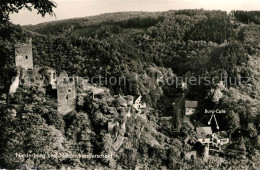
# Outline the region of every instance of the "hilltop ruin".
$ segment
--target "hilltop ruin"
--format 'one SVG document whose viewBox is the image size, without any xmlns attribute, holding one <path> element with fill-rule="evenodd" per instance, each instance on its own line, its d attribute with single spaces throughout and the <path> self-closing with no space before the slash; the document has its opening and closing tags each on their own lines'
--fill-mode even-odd
<svg viewBox="0 0 260 170">
<path fill-rule="evenodd" d="M 58 111 L 59 113 L 64 115 L 74 110 L 76 106 L 76 99 L 77 95 L 76 94 L 76 90 L 74 78 L 69 78 L 68 73 L 67 75 L 66 71 L 61 71 L 61 72 L 58 78 L 57 85 L 57 95 L 58 107 Z"/>
</svg>

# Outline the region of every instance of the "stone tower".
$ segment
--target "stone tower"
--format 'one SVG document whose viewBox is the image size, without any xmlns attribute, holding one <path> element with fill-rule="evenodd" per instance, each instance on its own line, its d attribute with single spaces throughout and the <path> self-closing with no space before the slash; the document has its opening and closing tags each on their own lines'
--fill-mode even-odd
<svg viewBox="0 0 260 170">
<path fill-rule="evenodd" d="M 67 71 L 61 71 L 61 72 L 58 78 L 57 87 L 57 93 L 58 107 L 58 111 L 59 113 L 64 115 L 74 110 L 76 106 L 76 91 L 74 78 L 69 78 L 67 73 L 65 72 Z"/>
<path fill-rule="evenodd" d="M 29 69 L 33 69 L 33 64 L 32 47 L 32 43 L 30 38 L 26 43 L 19 43 L 15 45 L 15 60 L 16 66 L 17 68 L 21 67 L 27 70 Z"/>
</svg>

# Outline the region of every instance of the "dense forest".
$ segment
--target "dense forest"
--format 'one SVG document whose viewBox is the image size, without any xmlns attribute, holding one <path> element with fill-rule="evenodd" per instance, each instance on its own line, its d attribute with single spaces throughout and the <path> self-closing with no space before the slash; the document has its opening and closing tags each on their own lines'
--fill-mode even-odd
<svg viewBox="0 0 260 170">
<path fill-rule="evenodd" d="M 170 169 L 222 169 L 229 168 L 236 169 L 246 160 L 245 166 L 250 169 L 259 167 L 260 133 L 260 67 L 260 38 L 259 12 L 234 11 L 234 16 L 223 11 L 188 10 L 161 12 L 128 12 L 105 14 L 91 17 L 72 19 L 34 25 L 23 26 L 15 25 L 1 26 L 0 53 L 6 53 L 1 46 L 9 47 L 9 58 L 4 58 L 1 67 L 0 77 L 1 103 L 0 127 L 3 132 L 0 137 L 0 168 L 15 168 L 36 166 L 42 168 L 57 168 L 66 167 L 91 169 L 100 167 L 128 169 L 132 168 L 149 169 L 159 169 L 163 167 Z M 36 86 L 19 88 L 15 96 L 9 96 L 8 93 L 12 78 L 16 75 L 14 60 L 14 43 L 26 41 L 26 37 L 32 37 L 34 65 L 52 67 L 59 72 L 65 69 L 70 76 L 91 77 L 103 76 L 108 77 L 126 77 L 126 84 L 104 84 L 111 91 L 104 100 L 89 100 L 89 96 L 82 95 L 82 100 L 77 101 L 77 107 L 75 111 L 63 116 L 57 112 L 56 100 L 52 95 L 46 94 L 46 89 Z M 227 109 L 227 115 L 216 115 L 220 129 L 229 132 L 232 143 L 225 148 L 229 154 L 213 155 L 206 163 L 201 159 L 187 161 L 183 158 L 182 153 L 196 147 L 197 143 L 183 144 L 184 137 L 191 136 L 195 133 L 192 128 L 184 124 L 180 132 L 176 134 L 167 133 L 157 124 L 161 116 L 175 116 L 171 104 L 180 98 L 181 88 L 175 84 L 168 84 L 167 80 L 178 77 L 187 78 L 193 77 L 202 78 L 202 83 L 188 84 L 187 100 L 195 100 L 200 103 L 192 119 L 207 124 L 211 115 L 204 115 L 204 109 Z M 121 151 L 111 151 L 111 145 L 113 138 L 107 131 L 107 121 L 111 115 L 116 116 L 121 122 L 126 111 L 119 108 L 120 101 L 112 102 L 113 95 L 125 95 L 142 96 L 143 100 L 152 111 L 145 113 L 145 118 L 141 118 L 137 115 L 129 117 L 126 126 L 126 140 Z M 27 153 L 31 153 L 98 154 L 113 153 L 113 159 L 88 159 L 54 158 L 50 159 L 30 158 L 20 158 L 14 157 L 15 153 Z M 219 90 L 218 84 L 225 77 L 225 87 Z M 205 77 L 215 80 L 216 83 L 206 83 Z M 118 111 L 109 111 L 109 107 L 115 107 Z M 12 32 L 8 32 L 9 27 L 13 27 Z M 219 94 L 213 93 L 218 90 Z M 228 151 L 232 150 L 233 154 Z"/>
</svg>

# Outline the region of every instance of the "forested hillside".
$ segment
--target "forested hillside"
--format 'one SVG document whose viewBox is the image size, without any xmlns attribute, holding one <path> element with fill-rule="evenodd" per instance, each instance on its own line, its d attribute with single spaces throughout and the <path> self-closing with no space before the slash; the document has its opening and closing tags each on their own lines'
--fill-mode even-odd
<svg viewBox="0 0 260 170">
<path fill-rule="evenodd" d="M 50 95 L 44 95 L 46 90 L 39 87 L 21 88 L 11 100 L 16 105 L 1 105 L 0 128 L 5 130 L 1 137 L 0 153 L 6 153 L 4 157 L 0 157 L 0 167 L 16 168 L 20 166 L 35 165 L 47 168 L 75 167 L 82 168 L 86 167 L 93 168 L 103 167 L 112 168 L 141 168 L 159 169 L 164 167 L 170 169 L 237 168 L 242 163 L 233 164 L 243 158 L 246 162 L 247 168 L 259 168 L 260 130 L 260 41 L 259 37 L 260 31 L 259 18 L 260 12 L 252 12 L 234 11 L 234 19 L 224 11 L 186 10 L 151 13 L 147 12 L 132 12 L 105 14 L 97 16 L 59 21 L 21 27 L 15 25 L 16 30 L 9 34 L 18 42 L 23 42 L 26 37 L 32 37 L 34 65 L 54 67 L 58 73 L 65 69 L 70 76 L 90 77 L 126 77 L 126 84 L 102 84 L 111 91 L 102 101 L 89 100 L 90 96 L 83 96 L 81 101 L 77 101 L 77 110 L 63 117 L 56 112 L 55 99 Z M 211 115 L 204 115 L 204 109 L 225 109 L 228 113 L 224 115 L 215 115 L 219 123 L 220 130 L 227 131 L 232 141 L 224 155 L 214 155 L 206 163 L 201 159 L 185 161 L 182 154 L 196 147 L 194 143 L 184 144 L 184 138 L 188 136 L 192 137 L 194 132 L 192 128 L 185 124 L 179 133 L 173 134 L 163 131 L 158 122 L 161 116 L 175 116 L 176 112 L 171 105 L 182 97 L 183 91 L 176 82 L 169 84 L 168 79 L 178 77 L 187 78 L 194 77 L 198 79 L 202 78 L 200 83 L 188 84 L 188 90 L 185 96 L 187 100 L 195 100 L 199 102 L 196 114 L 192 116 L 192 120 L 207 124 Z M 144 101 L 151 110 L 141 114 L 136 114 L 131 110 L 131 116 L 127 120 L 125 134 L 126 139 L 122 149 L 117 152 L 110 148 L 114 138 L 107 131 L 107 122 L 111 114 L 123 122 L 124 114 L 129 111 L 119 109 L 120 101 L 113 102 L 113 96 L 119 94 L 123 96 L 130 95 L 137 96 L 141 95 Z M 109 160 L 103 159 L 69 159 L 58 158 L 45 160 L 28 158 L 14 159 L 12 155 L 19 152 L 47 152 L 97 154 L 113 153 L 113 158 Z M 2 100 L 9 100 L 7 95 L 11 79 L 15 74 L 14 57 L 11 52 L 7 67 L 0 68 L 8 74 L 3 74 L 1 80 Z M 223 77 L 227 80 L 224 88 L 214 93 Z M 207 83 L 205 78 L 214 79 L 214 83 Z M 110 107 L 115 107 L 117 111 L 109 111 Z M 227 154 L 229 150 L 233 150 L 234 154 Z M 11 42 L 10 49 L 14 50 Z M 25 99 L 21 102 L 19 97 Z M 5 43 L 2 38 L 0 43 Z"/>
</svg>

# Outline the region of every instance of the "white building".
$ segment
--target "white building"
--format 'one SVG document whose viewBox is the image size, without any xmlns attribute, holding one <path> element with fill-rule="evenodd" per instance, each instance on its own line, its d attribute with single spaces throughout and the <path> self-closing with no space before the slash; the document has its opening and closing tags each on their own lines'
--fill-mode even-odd
<svg viewBox="0 0 260 170">
<path fill-rule="evenodd" d="M 134 104 L 133 103 L 133 107 L 137 110 L 144 109 L 146 108 L 146 103 L 143 103 L 141 102 L 142 96 L 139 96 L 136 100 Z"/>
<path fill-rule="evenodd" d="M 228 144 L 229 142 L 229 140 L 227 132 L 223 131 L 219 131 L 221 132 L 217 132 L 212 134 L 213 142 L 212 141 L 213 146 L 217 147 L 221 146 L 225 144 Z"/>
<path fill-rule="evenodd" d="M 203 144 L 208 144 L 212 143 L 212 131 L 211 127 L 197 127 L 196 130 L 198 138 L 198 141 Z"/>
<path fill-rule="evenodd" d="M 198 138 L 198 141 L 203 144 L 212 144 L 212 146 L 218 147 L 229 143 L 229 140 L 227 132 L 223 131 L 218 132 L 214 133 L 212 133 L 212 131 L 211 127 L 197 127 L 196 130 Z"/>
</svg>

